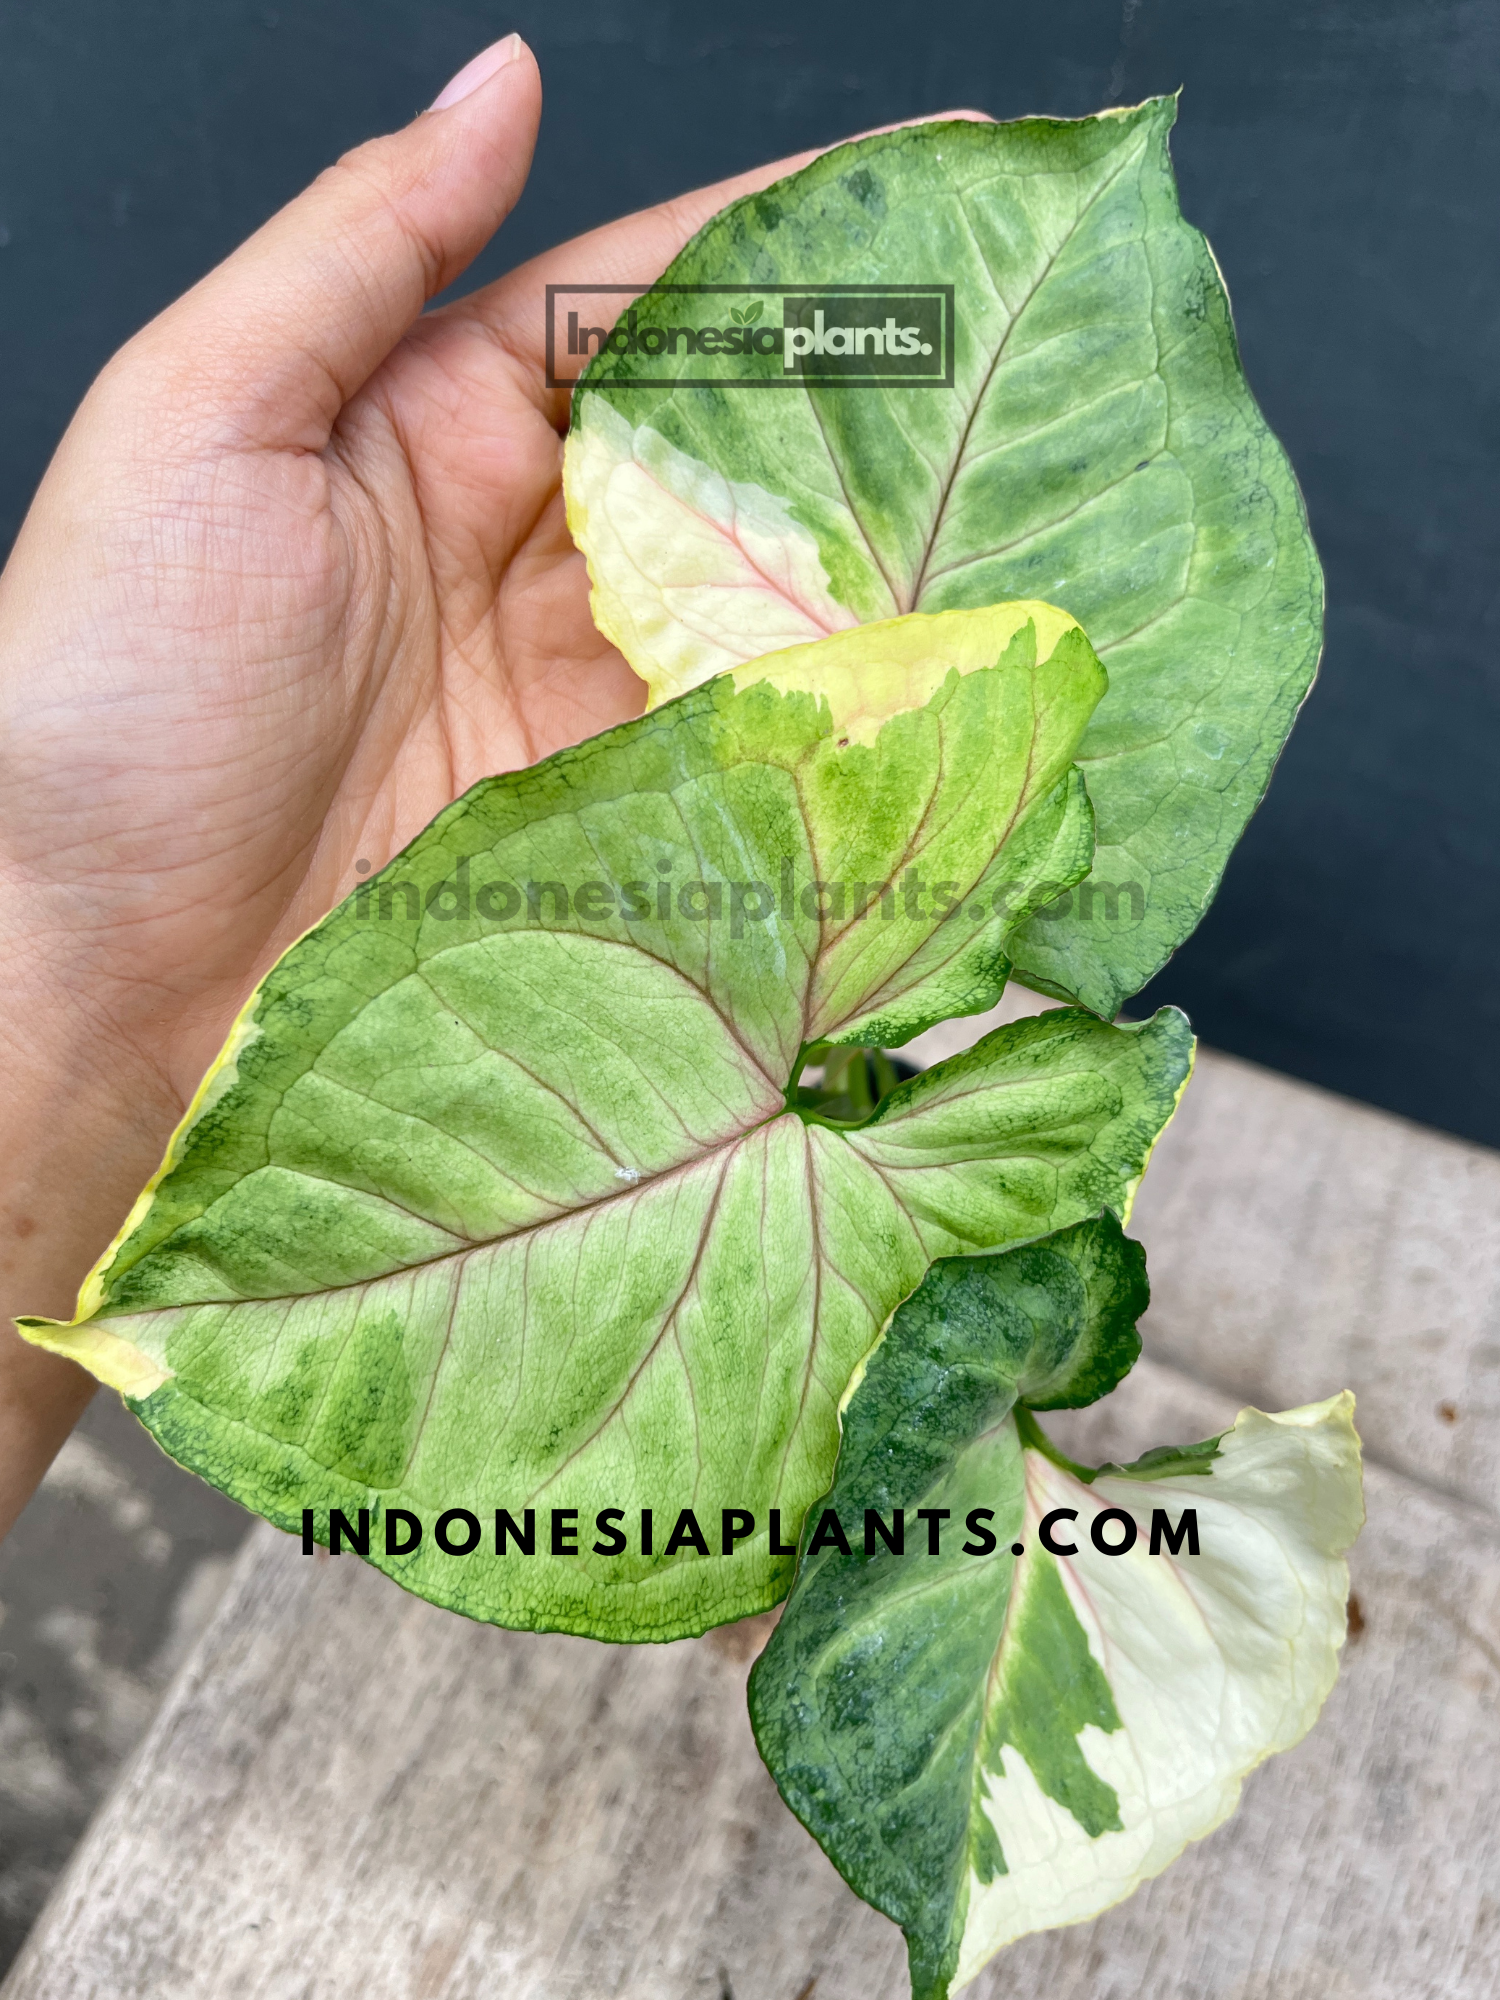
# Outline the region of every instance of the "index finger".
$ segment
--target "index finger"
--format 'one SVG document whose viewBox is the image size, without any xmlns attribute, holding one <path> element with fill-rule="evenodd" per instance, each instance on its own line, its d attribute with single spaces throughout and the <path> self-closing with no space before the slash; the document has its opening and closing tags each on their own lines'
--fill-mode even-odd
<svg viewBox="0 0 1500 2000">
<path fill-rule="evenodd" d="M 987 113 L 957 109 L 877 127 L 828 146 L 809 149 L 642 210 L 588 232 L 542 254 L 443 310 L 440 316 L 467 321 L 503 347 L 521 366 L 527 390 L 560 430 L 567 428 L 571 389 L 567 385 L 548 389 L 545 378 L 545 286 L 584 282 L 620 286 L 618 312 L 647 290 L 704 224 L 728 204 L 795 173 L 838 145 L 917 124 L 959 119 L 991 123 Z"/>
</svg>

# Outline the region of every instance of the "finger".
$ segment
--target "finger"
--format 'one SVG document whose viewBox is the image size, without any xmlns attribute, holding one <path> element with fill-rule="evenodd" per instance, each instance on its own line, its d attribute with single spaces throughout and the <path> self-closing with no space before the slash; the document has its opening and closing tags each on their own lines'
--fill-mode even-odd
<svg viewBox="0 0 1500 2000">
<path fill-rule="evenodd" d="M 705 223 L 728 204 L 799 171 L 833 147 L 818 147 L 772 162 L 601 226 L 541 255 L 449 307 L 437 317 L 475 320 L 523 363 L 536 398 L 561 427 L 567 420 L 570 389 L 545 389 L 545 286 L 581 282 L 627 285 L 634 291 L 619 293 L 619 312 L 653 283 Z M 988 114 L 966 108 L 880 126 L 834 143 L 841 144 L 918 124 L 948 120 L 991 122 Z"/>
<path fill-rule="evenodd" d="M 455 78 L 430 109 L 402 131 L 370 141 L 347 154 L 133 341 L 125 352 L 134 391 L 153 379 L 170 399 L 180 426 L 263 447 L 321 449 L 342 406 L 382 362 L 432 297 L 461 273 L 510 212 L 527 179 L 540 111 L 540 80 L 532 53 L 516 35 L 488 49 Z"/>
</svg>

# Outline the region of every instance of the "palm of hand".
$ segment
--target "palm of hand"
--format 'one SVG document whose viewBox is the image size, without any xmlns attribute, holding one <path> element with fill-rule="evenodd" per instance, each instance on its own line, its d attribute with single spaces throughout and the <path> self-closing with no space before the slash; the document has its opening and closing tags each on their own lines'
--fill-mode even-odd
<svg viewBox="0 0 1500 2000">
<path fill-rule="evenodd" d="M 413 325 L 413 313 L 477 251 L 524 181 L 531 131 L 503 133 L 485 160 L 490 186 L 438 189 L 457 248 L 424 241 L 422 223 L 395 228 L 396 251 L 412 262 L 410 308 L 369 297 L 369 270 L 331 272 L 373 327 L 271 351 L 252 323 L 239 361 L 221 294 L 254 322 L 255 256 L 270 272 L 300 207 L 362 202 L 397 148 L 433 150 L 466 105 L 356 154 L 125 350 L 94 388 L 49 474 L 0 595 L 12 666 L 0 678 L 6 760 L 0 771 L 0 866 L 30 908 L 51 964 L 134 1060 L 146 1056 L 176 1100 L 185 1102 L 248 990 L 281 950 L 355 884 L 358 859 L 377 867 L 482 775 L 517 767 L 639 712 L 645 690 L 589 619 L 586 570 L 566 531 L 560 483 L 567 394 L 545 389 L 540 348 L 545 280 L 584 272 L 648 282 L 724 199 L 797 163 L 790 162 L 610 226 Z M 489 85 L 525 92 L 530 65 Z M 465 238 L 452 213 L 466 199 L 475 211 Z"/>
<path fill-rule="evenodd" d="M 304 864 L 295 824 L 315 799 L 321 811 L 313 849 L 274 943 L 280 947 L 351 887 L 357 858 L 379 867 L 446 805 L 486 774 L 517 768 L 639 712 L 645 689 L 591 622 L 585 564 L 567 533 L 561 488 L 563 399 L 545 390 L 539 372 L 507 343 L 504 308 L 492 295 L 423 320 L 345 409 L 301 499 L 298 466 L 275 466 L 262 500 L 288 603 L 266 621 L 273 654 L 296 660 L 291 718 L 275 713 L 256 739 L 277 821 L 266 826 L 275 865 Z M 299 758 L 291 765 L 282 720 L 291 719 Z"/>
<path fill-rule="evenodd" d="M 27 608 L 33 629 L 7 677 L 7 858 L 68 925 L 70 948 L 87 934 L 92 970 L 119 989 L 114 1011 L 128 1019 L 137 988 L 149 994 L 152 1020 L 175 1015 L 173 1082 L 189 1092 L 246 988 L 278 952 L 353 885 L 357 858 L 378 866 L 483 774 L 517 767 L 639 711 L 644 690 L 589 619 L 586 572 L 563 521 L 560 437 L 539 381 L 467 306 L 422 321 L 344 409 L 323 452 L 229 449 L 146 466 L 127 458 L 70 514 L 95 546 L 104 589 L 84 602 L 48 574 L 75 538 L 59 535 Z M 150 492 L 149 513 L 118 507 L 128 488 Z"/>
</svg>

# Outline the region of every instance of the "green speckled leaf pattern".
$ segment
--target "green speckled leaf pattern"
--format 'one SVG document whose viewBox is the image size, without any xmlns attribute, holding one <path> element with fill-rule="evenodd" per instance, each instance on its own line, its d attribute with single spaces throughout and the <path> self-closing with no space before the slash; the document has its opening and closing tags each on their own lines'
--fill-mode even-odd
<svg viewBox="0 0 1500 2000">
<path fill-rule="evenodd" d="M 1054 883 L 1088 867 L 1088 817 L 1071 759 L 1103 680 L 1076 626 L 1021 611 L 917 622 L 922 701 L 872 714 L 870 690 L 903 635 L 855 635 L 771 681 L 726 678 L 535 768 L 482 782 L 285 956 L 257 992 L 153 1186 L 82 1296 L 77 1323 L 26 1329 L 116 1383 L 171 1454 L 282 1526 L 370 1509 L 373 1559 L 413 1590 L 480 1618 L 622 1639 L 666 1639 L 767 1607 L 785 1591 L 792 1567 L 766 1531 L 774 1507 L 789 1537 L 833 1470 L 839 1399 L 887 1317 L 937 1256 L 1036 1237 L 1108 1205 L 1122 1214 L 1191 1065 L 1187 1024 L 1173 1011 L 1126 1031 L 1071 1009 L 1009 1027 L 890 1094 L 860 1127 L 825 1124 L 787 1101 L 805 1045 L 990 1003 L 1005 982 L 1007 929 Z M 496 1509 L 579 1510 L 579 1553 L 497 1554 L 489 1523 Z M 461 1558 L 435 1547 L 434 1516 L 461 1507 L 484 1524 L 483 1545 Z M 387 1554 L 381 1522 L 399 1507 L 430 1526 L 419 1549 Z M 629 1551 L 597 1554 L 592 1517 L 614 1506 L 632 1526 Z M 880 890 L 912 872 L 960 891 L 951 915 L 934 898 Z M 664 1542 L 683 1508 L 709 1524 L 709 1553 Z M 752 1510 L 759 1532 L 721 1554 L 720 1509 Z M 643 1508 L 662 1525 L 649 1554 L 634 1529 Z M 941 674 L 933 631 L 963 662 Z"/>
<path fill-rule="evenodd" d="M 900 1924 L 907 1935 L 914 2000 L 943 2000 L 1007 1943 L 1030 1931 L 1084 1919 L 1118 1901 L 1232 1812 L 1245 1773 L 1309 1729 L 1335 1678 L 1349 1580 L 1342 1556 L 1362 1521 L 1359 1455 L 1349 1395 L 1274 1417 L 1246 1410 L 1216 1446 L 1126 1470 L 1073 1468 L 1050 1448 L 1026 1407 L 1034 1394 L 1052 1403 L 1070 1353 L 1078 1355 L 1077 1399 L 1107 1390 L 1135 1357 L 1133 1322 L 1146 1300 L 1141 1255 L 1109 1214 L 1010 1253 L 939 1261 L 894 1316 L 846 1407 L 836 1479 L 810 1512 L 796 1581 L 786 1609 L 750 1680 L 750 1709 L 759 1747 L 784 1797 L 857 1892 Z M 1125 1554 L 1100 1550 L 1090 1528 L 1105 1509 L 1127 1513 L 1139 1536 Z M 889 1527 L 903 1510 L 903 1551 L 867 1528 L 871 1511 Z M 1041 1521 L 1057 1508 L 1073 1514 L 1051 1530 L 1066 1556 L 1041 1545 Z M 948 1511 L 935 1555 L 918 1510 Z M 1158 1509 L 1179 1538 L 1151 1549 Z M 1107 1544 L 1124 1539 L 1119 1513 L 1100 1530 Z M 1196 1514 L 1197 1554 L 1181 1523 L 1185 1507 Z M 825 1523 L 836 1516 L 848 1550 Z"/>
<path fill-rule="evenodd" d="M 1024 597 L 1059 604 L 1084 624 L 1111 681 L 1079 752 L 1099 832 L 1092 878 L 1018 935 L 1016 969 L 1032 985 L 1112 1016 L 1196 926 L 1267 779 L 1315 670 L 1321 638 L 1322 583 L 1295 478 L 1245 384 L 1223 282 L 1204 238 L 1181 218 L 1167 150 L 1175 99 L 1078 120 L 930 124 L 857 141 L 713 218 L 663 276 L 671 285 L 953 283 L 957 294 L 955 387 L 650 388 L 642 359 L 609 353 L 592 362 L 577 393 L 566 467 L 570 525 L 590 564 L 595 618 L 661 700 L 743 661 L 865 621 Z M 647 294 L 639 315 L 697 326 L 723 314 L 723 298 Z"/>
</svg>

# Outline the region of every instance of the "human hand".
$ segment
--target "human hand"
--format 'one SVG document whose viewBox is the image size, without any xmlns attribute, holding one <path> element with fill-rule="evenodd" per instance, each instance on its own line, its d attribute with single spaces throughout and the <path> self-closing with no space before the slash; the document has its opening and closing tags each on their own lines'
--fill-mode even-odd
<svg viewBox="0 0 1500 2000">
<path fill-rule="evenodd" d="M 95 1386 L 79 1369 L 23 1344 L 6 1321 L 19 1310 L 67 1316 L 78 1281 L 119 1225 L 249 990 L 284 948 L 354 885 L 356 857 L 378 867 L 480 776 L 527 763 L 639 712 L 645 691 L 590 620 L 585 569 L 566 532 L 560 478 L 568 392 L 544 386 L 542 301 L 548 280 L 649 283 L 724 202 L 803 164 L 790 159 L 603 228 L 426 318 L 424 303 L 460 275 L 514 206 L 526 179 L 541 105 L 531 52 L 514 36 L 480 55 L 411 126 L 349 154 L 111 360 L 68 429 L 0 582 L 0 879 L 9 919 L 6 1007 L 0 1025 L 0 1140 L 9 1173 L 0 1236 L 0 1534 L 7 1527 Z"/>
</svg>

